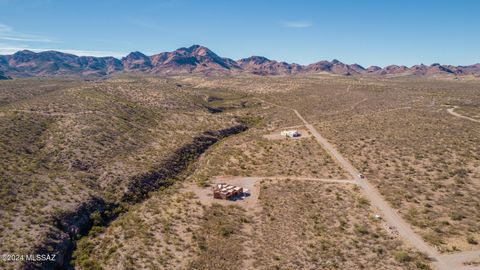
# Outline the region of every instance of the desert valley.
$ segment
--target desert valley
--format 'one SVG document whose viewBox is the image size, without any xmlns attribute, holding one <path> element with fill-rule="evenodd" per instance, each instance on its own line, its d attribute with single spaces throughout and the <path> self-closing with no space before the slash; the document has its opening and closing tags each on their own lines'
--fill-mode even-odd
<svg viewBox="0 0 480 270">
<path fill-rule="evenodd" d="M 416 0 L 260 1 L 198 1 L 186 0 L 118 1 L 0 0 L 0 270 L 480 270 L 480 45 L 479 1 Z"/>
<path fill-rule="evenodd" d="M 436 65 L 431 66 L 371 68 L 326 61 L 304 66 L 253 57 L 237 61 L 220 57 L 201 45 L 147 57 L 140 53 L 132 53 L 123 59 L 82 57 L 55 52 L 22 52 L 0 57 L 0 65 L 4 79 L 0 83 L 0 142 L 1 164 L 0 249 L 2 254 L 56 254 L 53 260 L 0 261 L 1 269 L 399 269 L 477 269 L 480 264 L 480 85 L 478 65 L 459 67 Z"/>
</svg>

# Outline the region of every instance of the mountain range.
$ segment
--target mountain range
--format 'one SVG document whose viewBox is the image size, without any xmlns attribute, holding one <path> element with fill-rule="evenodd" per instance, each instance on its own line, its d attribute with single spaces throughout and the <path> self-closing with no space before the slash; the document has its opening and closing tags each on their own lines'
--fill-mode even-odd
<svg viewBox="0 0 480 270">
<path fill-rule="evenodd" d="M 429 66 L 421 64 L 410 67 L 393 65 L 383 67 L 373 66 L 365 68 L 357 64 L 346 64 L 337 60 L 329 61 L 321 61 L 307 65 L 303 65 L 292 63 L 280 62 L 260 56 L 253 56 L 235 61 L 229 58 L 220 57 L 209 49 L 198 44 L 187 48 L 180 48 L 174 51 L 161 53 L 149 56 L 137 51 L 131 53 L 120 59 L 108 57 L 78 56 L 71 54 L 55 51 L 45 51 L 36 53 L 28 50 L 19 51 L 11 55 L 0 55 L 0 79 L 23 77 L 51 77 L 64 76 L 87 77 L 103 77 L 118 73 L 136 73 L 158 75 L 174 75 L 195 73 L 209 75 L 232 74 L 246 73 L 260 75 L 281 75 L 327 73 L 342 75 L 413 75 L 424 76 L 448 74 L 453 75 L 471 75 L 480 76 L 480 64 L 465 66 L 460 66 L 433 64 Z"/>
</svg>

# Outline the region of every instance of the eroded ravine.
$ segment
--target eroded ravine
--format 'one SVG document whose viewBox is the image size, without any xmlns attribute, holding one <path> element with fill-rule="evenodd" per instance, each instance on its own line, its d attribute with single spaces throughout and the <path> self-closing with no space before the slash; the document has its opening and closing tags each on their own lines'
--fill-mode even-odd
<svg viewBox="0 0 480 270">
<path fill-rule="evenodd" d="M 102 198 L 91 198 L 89 201 L 82 204 L 74 211 L 55 217 L 55 226 L 61 233 L 57 233 L 51 232 L 47 238 L 48 240 L 37 247 L 34 253 L 40 254 L 49 253 L 56 253 L 55 261 L 31 262 L 24 265 L 24 269 L 72 269 L 71 263 L 72 255 L 75 250 L 75 244 L 80 238 L 88 234 L 94 223 L 91 215 L 95 213 L 100 217 L 101 223 L 95 225 L 106 226 L 117 217 L 125 209 L 122 205 L 128 206 L 139 203 L 146 199 L 149 193 L 163 187 L 173 184 L 188 168 L 193 163 L 208 149 L 216 143 L 225 138 L 246 131 L 249 127 L 243 124 L 239 124 L 231 127 L 215 131 L 207 131 L 200 135 L 193 138 L 192 142 L 184 145 L 176 150 L 162 162 L 147 172 L 132 177 L 129 183 L 127 191 L 124 193 L 121 200 L 117 202 L 108 202 Z"/>
</svg>

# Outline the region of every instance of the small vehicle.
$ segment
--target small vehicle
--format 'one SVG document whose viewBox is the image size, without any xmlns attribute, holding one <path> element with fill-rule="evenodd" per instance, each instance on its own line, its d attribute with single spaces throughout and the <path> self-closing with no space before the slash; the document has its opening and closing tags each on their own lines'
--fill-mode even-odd
<svg viewBox="0 0 480 270">
<path fill-rule="evenodd" d="M 366 178 L 365 177 L 363 174 L 359 174 L 358 177 L 362 179 Z"/>
</svg>

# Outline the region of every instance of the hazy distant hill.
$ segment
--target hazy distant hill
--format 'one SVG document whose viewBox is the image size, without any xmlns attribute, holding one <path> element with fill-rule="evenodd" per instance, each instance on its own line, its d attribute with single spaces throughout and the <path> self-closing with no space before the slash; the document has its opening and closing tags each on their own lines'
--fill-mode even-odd
<svg viewBox="0 0 480 270">
<path fill-rule="evenodd" d="M 321 61 L 307 65 L 293 64 L 268 59 L 262 56 L 253 56 L 236 61 L 228 58 L 220 57 L 209 49 L 198 44 L 187 48 L 180 48 L 174 51 L 161 53 L 149 56 L 137 51 L 129 54 L 120 60 L 112 57 L 103 57 L 81 56 L 54 51 L 46 51 L 37 53 L 26 50 L 17 52 L 12 55 L 0 55 L 0 71 L 4 70 L 4 74 L 0 73 L 0 79 L 7 77 L 23 77 L 42 76 L 47 77 L 56 76 L 103 77 L 114 73 L 125 72 L 165 75 L 196 73 L 208 75 L 246 73 L 261 75 L 279 75 L 302 74 L 329 73 L 341 75 L 409 75 L 424 76 L 449 74 L 456 75 L 473 75 L 480 76 L 480 64 L 465 66 L 458 66 L 434 64 L 429 66 L 421 64 L 410 67 L 393 65 L 382 68 L 377 66 L 365 68 L 357 64 L 345 64 L 338 60 L 328 61 Z"/>
</svg>

